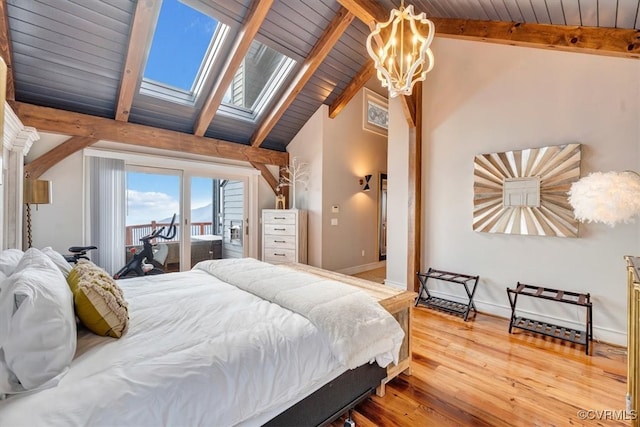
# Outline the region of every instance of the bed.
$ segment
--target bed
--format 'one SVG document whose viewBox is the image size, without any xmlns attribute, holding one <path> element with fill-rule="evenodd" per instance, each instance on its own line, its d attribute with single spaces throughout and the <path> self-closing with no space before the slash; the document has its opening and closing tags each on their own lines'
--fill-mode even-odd
<svg viewBox="0 0 640 427">
<path fill-rule="evenodd" d="M 400 372 L 408 373 L 410 355 L 407 323 L 410 319 L 411 295 L 355 280 L 348 286 L 338 281 L 342 276 L 305 266 L 275 266 L 251 259 L 203 261 L 191 271 L 117 281 L 128 304 L 129 324 L 120 339 L 98 336 L 79 325 L 74 356 L 67 370 L 56 378 L 55 384 L 12 395 L 0 402 L 0 425 L 94 426 L 193 425 L 230 426 L 278 425 L 322 425 L 330 422 L 377 387 L 379 394 L 384 393 L 384 384 Z"/>
</svg>

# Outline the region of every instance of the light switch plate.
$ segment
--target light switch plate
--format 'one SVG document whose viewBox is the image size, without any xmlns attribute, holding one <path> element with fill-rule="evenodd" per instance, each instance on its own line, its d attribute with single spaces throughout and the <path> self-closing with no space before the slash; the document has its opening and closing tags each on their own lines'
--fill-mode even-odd
<svg viewBox="0 0 640 427">
<path fill-rule="evenodd" d="M 337 226 L 338 224 L 338 218 L 331 218 L 331 225 L 333 226 Z"/>
</svg>

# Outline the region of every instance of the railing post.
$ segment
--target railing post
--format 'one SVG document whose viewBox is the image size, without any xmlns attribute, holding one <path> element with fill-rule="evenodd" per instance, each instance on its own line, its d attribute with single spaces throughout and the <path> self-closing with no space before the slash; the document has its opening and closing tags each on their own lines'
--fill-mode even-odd
<svg viewBox="0 0 640 427">
<path fill-rule="evenodd" d="M 126 229 L 126 240 L 125 245 L 132 245 L 133 243 L 132 226 L 127 226 Z"/>
</svg>

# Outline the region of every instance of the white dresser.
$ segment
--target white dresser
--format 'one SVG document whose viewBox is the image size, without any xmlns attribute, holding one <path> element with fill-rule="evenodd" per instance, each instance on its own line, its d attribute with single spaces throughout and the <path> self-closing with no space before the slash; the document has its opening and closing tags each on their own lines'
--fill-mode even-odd
<svg viewBox="0 0 640 427">
<path fill-rule="evenodd" d="M 264 209 L 262 212 L 262 260 L 273 264 L 297 262 L 307 264 L 307 212 L 303 210 L 292 209 L 288 210 Z"/>
</svg>

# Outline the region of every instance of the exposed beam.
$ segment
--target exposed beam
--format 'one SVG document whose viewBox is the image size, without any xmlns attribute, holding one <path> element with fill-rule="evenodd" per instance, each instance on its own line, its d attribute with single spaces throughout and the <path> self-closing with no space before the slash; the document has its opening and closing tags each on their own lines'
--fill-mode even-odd
<svg viewBox="0 0 640 427">
<path fill-rule="evenodd" d="M 244 25 L 235 40 L 235 43 L 230 52 L 221 73 L 207 99 L 195 123 L 194 130 L 194 134 L 200 136 L 204 135 L 223 99 L 225 92 L 233 80 L 236 72 L 247 53 L 255 36 L 267 15 L 272 5 L 274 0 L 254 0 Z"/>
<path fill-rule="evenodd" d="M 9 104 L 25 126 L 35 127 L 40 131 L 58 133 L 73 136 L 80 136 L 134 145 L 229 159 L 267 164 L 282 165 L 288 163 L 288 153 L 266 149 L 210 138 L 126 122 L 44 107 L 14 101 Z"/>
<path fill-rule="evenodd" d="M 346 8 L 352 13 L 361 21 L 367 25 L 370 25 L 373 20 L 378 22 L 389 20 L 390 10 L 381 5 L 378 1 L 366 0 L 337 0 L 341 5 Z"/>
<path fill-rule="evenodd" d="M 254 134 L 251 139 L 251 145 L 258 148 L 264 141 L 277 122 L 318 68 L 344 32 L 354 19 L 354 15 L 346 9 L 342 7 L 333 19 L 307 57 L 292 82 L 278 102 L 270 111 L 260 125 Z"/>
<path fill-rule="evenodd" d="M 437 36 L 448 38 L 454 38 L 547 49 L 552 49 L 612 56 L 640 58 L 640 30 L 597 27 L 564 26 L 554 25 L 497 21 L 488 21 L 440 18 L 430 18 L 435 26 Z M 338 0 L 339 3 L 351 11 L 359 19 L 368 26 L 372 20 L 379 21 L 386 21 L 389 17 L 389 11 L 376 1 L 366 0 Z"/>
<path fill-rule="evenodd" d="M 375 69 L 373 64 L 373 60 L 368 60 L 342 92 L 335 100 L 329 108 L 329 118 L 335 118 L 339 113 L 350 101 L 375 73 Z"/>
<path fill-rule="evenodd" d="M 139 77 L 141 73 L 144 56 L 145 51 L 151 39 L 153 27 L 161 2 L 157 0 L 140 0 L 137 4 L 134 17 L 131 26 L 131 31 L 127 55 L 120 84 L 120 89 L 116 109 L 115 119 L 121 121 L 128 121 L 133 98 L 136 90 Z"/>
<path fill-rule="evenodd" d="M 274 193 L 277 193 L 278 179 L 275 177 L 273 175 L 266 166 L 266 165 L 261 163 L 251 162 L 252 166 L 260 171 L 262 176 L 272 189 Z"/>
<path fill-rule="evenodd" d="M 622 57 L 640 58 L 640 30 L 594 27 L 565 26 L 495 21 L 488 21 L 432 18 L 436 29 L 436 35 L 441 37 L 480 41 L 521 46 Z"/>
<path fill-rule="evenodd" d="M 12 64 L 12 56 L 10 32 L 6 0 L 0 0 L 0 53 L 7 67 L 6 80 L 6 91 L 5 95 L 7 100 L 15 100 L 15 93 L 14 74 Z"/>
<path fill-rule="evenodd" d="M 24 166 L 24 170 L 25 178 L 33 179 L 37 179 L 45 172 L 60 161 L 72 154 L 89 146 L 98 141 L 96 138 L 74 136 Z"/>
<path fill-rule="evenodd" d="M 408 174 L 408 247 L 407 280 L 407 290 L 419 292 L 419 281 L 415 272 L 421 271 L 420 261 L 421 257 L 422 204 L 421 199 L 422 192 L 421 188 L 422 176 L 422 82 L 417 82 L 413 88 L 412 103 L 415 107 L 415 130 L 409 139 Z"/>
</svg>

